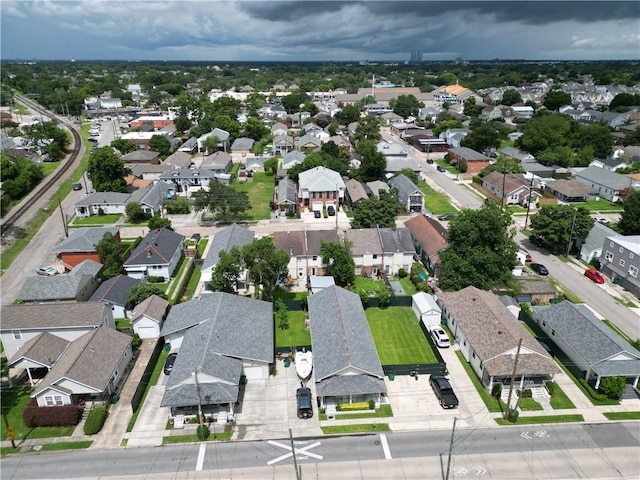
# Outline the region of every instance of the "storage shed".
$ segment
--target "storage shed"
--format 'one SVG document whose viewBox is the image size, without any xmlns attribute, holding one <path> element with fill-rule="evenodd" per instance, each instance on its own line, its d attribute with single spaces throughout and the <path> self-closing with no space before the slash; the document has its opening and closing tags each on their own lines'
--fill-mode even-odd
<svg viewBox="0 0 640 480">
<path fill-rule="evenodd" d="M 434 297 L 424 292 L 418 292 L 412 296 L 412 307 L 418 319 L 422 321 L 425 326 L 428 327 L 439 325 L 441 322 L 441 316 L 442 312 Z"/>
</svg>

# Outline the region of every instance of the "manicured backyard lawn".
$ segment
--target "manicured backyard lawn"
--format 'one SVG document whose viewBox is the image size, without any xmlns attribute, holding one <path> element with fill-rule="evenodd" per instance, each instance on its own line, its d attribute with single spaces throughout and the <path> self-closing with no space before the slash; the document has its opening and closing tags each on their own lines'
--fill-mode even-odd
<svg viewBox="0 0 640 480">
<path fill-rule="evenodd" d="M 356 277 L 354 284 L 350 287 L 351 291 L 358 293 L 363 290 L 369 293 L 370 296 L 375 296 L 376 293 L 385 289 L 386 289 L 386 285 L 384 281 L 380 280 L 375 280 L 370 278 L 362 277 Z"/>
<path fill-rule="evenodd" d="M 384 309 L 376 308 L 369 308 L 365 311 L 373 338 L 382 364 L 389 365 L 420 363 L 428 364 L 437 363 L 436 358 L 419 326 L 418 321 L 411 307 L 389 307 Z"/>
<path fill-rule="evenodd" d="M 265 173 L 254 173 L 252 182 L 234 183 L 233 186 L 236 190 L 247 192 L 251 208 L 247 213 L 250 219 L 254 220 L 269 219 L 271 211 L 270 203 L 273 199 L 274 187 L 274 177 Z"/>
<path fill-rule="evenodd" d="M 310 330 L 307 330 L 305 326 L 305 312 L 301 311 L 289 311 L 289 328 L 285 330 L 281 329 L 276 323 L 275 330 L 275 340 L 276 348 L 289 346 L 294 347 L 307 345 L 311 345 Z"/>
<path fill-rule="evenodd" d="M 436 191 L 425 182 L 421 181 L 418 186 L 424 194 L 425 207 L 435 215 L 442 215 L 448 213 L 457 213 L 457 211 L 451 204 L 447 195 Z"/>
</svg>

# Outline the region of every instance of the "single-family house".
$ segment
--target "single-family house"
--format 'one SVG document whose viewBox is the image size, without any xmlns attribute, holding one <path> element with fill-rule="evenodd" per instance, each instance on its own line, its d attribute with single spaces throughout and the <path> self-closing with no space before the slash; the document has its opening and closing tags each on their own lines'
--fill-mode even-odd
<svg viewBox="0 0 640 480">
<path fill-rule="evenodd" d="M 486 388 L 490 391 L 495 383 L 509 384 L 514 376 L 516 387 L 521 390 L 543 384 L 560 371 L 549 354 L 499 299 L 494 293 L 470 286 L 456 292 L 439 292 L 438 303 L 442 310 L 442 317 L 455 339 L 464 358 L 471 366 Z"/>
<path fill-rule="evenodd" d="M 322 141 L 318 137 L 308 134 L 302 136 L 297 139 L 298 150 L 303 151 L 312 151 L 317 149 L 321 147 Z"/>
<path fill-rule="evenodd" d="M 396 174 L 406 169 L 411 171 L 419 175 L 421 172 L 421 167 L 416 160 L 412 158 L 394 157 L 388 157 L 387 160 L 385 170 L 386 175 L 389 176 Z"/>
<path fill-rule="evenodd" d="M 239 399 L 240 385 L 244 378 L 248 381 L 268 379 L 269 367 L 274 360 L 273 308 L 271 303 L 222 292 L 213 292 L 173 306 L 162 327 L 161 334 L 177 355 L 173 369 L 167 380 L 166 388 L 160 406 L 171 408 L 171 414 L 196 415 L 200 407 L 206 416 L 212 415 L 224 422 L 235 414 L 235 407 Z"/>
<path fill-rule="evenodd" d="M 233 165 L 233 161 L 232 157 L 229 153 L 221 151 L 218 151 L 206 156 L 203 161 L 200 168 L 206 170 L 210 170 L 216 173 L 221 174 L 225 174 L 230 172 Z"/>
<path fill-rule="evenodd" d="M 338 405 L 372 400 L 379 406 L 381 395 L 386 392 L 384 374 L 359 295 L 336 286 L 331 286 L 311 295 L 308 300 L 314 368 L 315 388 L 320 408 L 325 408 L 327 415 L 332 418 Z"/>
<path fill-rule="evenodd" d="M 507 146 L 499 150 L 499 153 L 505 156 L 519 161 L 524 163 L 529 162 L 535 161 L 535 157 L 527 152 L 522 151 L 515 147 Z"/>
<path fill-rule="evenodd" d="M 164 182 L 156 182 L 133 192 L 128 202 L 138 202 L 143 213 L 153 216 L 160 214 L 163 208 L 163 202 L 174 197 L 175 193 L 175 187 L 171 184 Z"/>
<path fill-rule="evenodd" d="M 101 241 L 106 233 L 109 233 L 118 244 L 121 241 L 119 227 L 95 227 L 93 228 L 80 228 L 73 231 L 71 235 L 55 246 L 53 250 L 59 260 L 61 260 L 67 270 L 71 269 L 85 260 L 90 259 L 96 262 L 100 261 L 99 255 L 96 248 L 97 244 Z"/>
<path fill-rule="evenodd" d="M 338 134 L 331 136 L 327 139 L 327 143 L 332 142 L 339 147 L 342 147 L 348 150 L 346 151 L 352 152 L 353 146 L 347 137 L 343 134 Z"/>
<path fill-rule="evenodd" d="M 103 281 L 88 301 L 95 302 L 102 302 L 111 307 L 114 318 L 128 318 L 129 303 L 128 298 L 129 291 L 135 286 L 141 283 L 142 280 L 133 278 L 126 275 L 121 274 Z"/>
<path fill-rule="evenodd" d="M 601 159 L 597 158 L 593 160 L 589 163 L 589 166 L 593 166 L 601 168 L 612 171 L 616 171 L 620 169 L 629 167 L 630 165 L 626 161 L 625 156 L 615 156 L 615 155 L 605 159 Z"/>
<path fill-rule="evenodd" d="M 295 150 L 297 151 L 290 151 L 284 154 L 282 161 L 282 169 L 287 170 L 291 169 L 296 165 L 303 163 L 306 157 L 306 153 Z"/>
<path fill-rule="evenodd" d="M 412 238 L 410 232 L 407 228 L 383 228 L 375 227 L 378 234 L 382 248 L 383 254 L 382 264 L 384 275 L 396 276 L 401 269 L 409 272 L 414 259 L 415 252 Z"/>
<path fill-rule="evenodd" d="M 498 171 L 494 171 L 482 178 L 482 187 L 488 192 L 507 205 L 527 205 L 529 202 L 530 191 L 535 200 L 540 195 L 531 189 L 529 181 L 521 173 L 510 173 L 504 174 Z"/>
<path fill-rule="evenodd" d="M 548 303 L 557 298 L 558 294 L 554 286 L 547 277 L 529 276 L 523 276 L 517 279 L 517 283 L 519 286 L 519 293 L 515 297 L 519 303 Z"/>
<path fill-rule="evenodd" d="M 168 306 L 168 301 L 156 295 L 152 295 L 145 300 L 134 307 L 131 314 L 131 321 L 134 333 L 138 334 L 141 339 L 159 338 L 161 330 Z"/>
<path fill-rule="evenodd" d="M 579 246 L 580 248 L 580 259 L 588 263 L 595 259 L 600 259 L 605 241 L 608 236 L 614 237 L 620 234 L 600 222 L 594 222 L 592 228 Z"/>
<path fill-rule="evenodd" d="M 620 193 L 623 189 L 630 188 L 640 188 L 640 182 L 615 172 L 594 166 L 590 166 L 575 174 L 575 179 L 591 188 L 597 190 L 599 196 L 613 202 L 620 200 Z"/>
<path fill-rule="evenodd" d="M 313 230 L 291 231 L 282 231 L 274 232 L 274 245 L 276 249 L 286 252 L 291 257 L 288 264 L 289 280 L 292 281 L 296 280 L 306 282 L 310 276 L 323 276 L 327 274 L 327 266 L 324 262 L 321 255 L 321 246 L 323 242 L 328 243 L 336 243 L 339 241 L 337 230 Z"/>
<path fill-rule="evenodd" d="M 275 203 L 280 214 L 281 215 L 291 215 L 297 212 L 298 199 L 295 182 L 288 178 L 283 178 L 278 183 L 276 190 L 276 196 Z"/>
<path fill-rule="evenodd" d="M 228 252 L 234 247 L 242 247 L 253 242 L 255 236 L 255 232 L 233 223 L 232 225 L 221 230 L 215 234 L 208 249 L 201 268 L 200 282 L 202 282 L 205 290 L 210 290 L 210 284 L 212 277 L 212 273 L 219 260 L 221 251 Z"/>
<path fill-rule="evenodd" d="M 274 155 L 279 155 L 283 156 L 294 149 L 293 138 L 285 134 L 283 135 L 279 135 L 274 137 L 272 143 L 272 151 Z"/>
<path fill-rule="evenodd" d="M 357 207 L 358 203 L 369 198 L 364 186 L 361 182 L 355 179 L 349 179 L 345 182 L 346 196 L 346 200 L 348 204 L 352 209 Z"/>
<path fill-rule="evenodd" d="M 3 305 L 1 309 L 0 338 L 5 351 L 8 358 L 12 358 L 24 345 L 28 341 L 45 332 L 69 341 L 73 341 L 88 332 L 102 325 L 115 329 L 115 324 L 111 309 L 103 303 L 88 302 L 80 303 L 64 303 L 21 305 Z"/>
<path fill-rule="evenodd" d="M 394 177 L 389 180 L 389 185 L 398 190 L 398 199 L 402 207 L 407 213 L 414 212 L 422 212 L 424 209 L 424 194 L 410 179 L 403 174 L 401 174 Z"/>
<path fill-rule="evenodd" d="M 210 132 L 202 135 L 197 139 L 198 147 L 198 151 L 202 153 L 205 149 L 204 145 L 207 138 L 217 139 L 217 142 L 215 150 L 222 150 L 226 152 L 229 148 L 229 140 L 230 134 L 226 131 L 219 128 L 215 128 Z"/>
<path fill-rule="evenodd" d="M 195 137 L 191 137 L 183 143 L 178 149 L 178 151 L 187 153 L 192 154 L 196 153 L 198 148 L 198 139 Z M 183 167 L 179 167 L 177 168 L 181 168 Z"/>
<path fill-rule="evenodd" d="M 405 119 L 403 117 L 391 111 L 392 112 L 386 112 L 379 116 L 381 120 L 384 124 L 389 125 L 396 123 L 401 122 Z"/>
<path fill-rule="evenodd" d="M 159 180 L 161 175 L 176 168 L 175 166 L 162 163 L 157 165 L 147 164 L 133 164 L 130 166 L 131 174 L 136 177 L 147 181 L 150 180 L 155 182 L 155 181 Z"/>
<path fill-rule="evenodd" d="M 174 168 L 189 168 L 192 163 L 192 156 L 190 152 L 182 150 L 178 150 L 166 158 L 163 163 L 166 165 L 170 165 Z"/>
<path fill-rule="evenodd" d="M 280 122 L 276 122 L 271 128 L 271 134 L 275 137 L 282 136 L 286 136 L 288 131 L 288 126 Z"/>
<path fill-rule="evenodd" d="M 374 180 L 376 181 L 367 182 L 366 185 L 367 194 L 371 197 L 374 196 L 380 199 L 380 191 L 390 192 L 390 188 L 388 184 L 384 182 L 379 180 Z"/>
<path fill-rule="evenodd" d="M 245 170 L 254 173 L 261 173 L 265 171 L 264 164 L 268 159 L 264 157 L 248 157 L 245 161 Z"/>
<path fill-rule="evenodd" d="M 449 154 L 453 164 L 457 165 L 459 171 L 466 164 L 466 173 L 470 175 L 476 175 L 483 169 L 489 165 L 491 161 L 490 157 L 476 151 L 468 147 L 460 147 L 456 148 L 449 148 Z"/>
<path fill-rule="evenodd" d="M 100 284 L 99 273 L 104 265 L 91 259 L 87 259 L 77 265 L 66 275 L 27 277 L 18 296 L 18 300 L 24 303 L 73 302 L 81 302 L 88 301 Z"/>
<path fill-rule="evenodd" d="M 393 143 L 386 141 L 379 141 L 376 147 L 378 153 L 382 153 L 386 157 L 407 157 L 408 153 L 407 149 L 402 145 L 397 143 Z"/>
<path fill-rule="evenodd" d="M 23 348 L 9 359 L 9 368 L 26 368 L 31 381 L 31 370 L 43 370 L 47 372 L 31 395 L 40 407 L 56 406 L 77 404 L 81 400 L 106 400 L 116 393 L 133 358 L 131 343 L 131 337 L 107 326 L 100 326 L 82 334 L 73 340 L 69 340 L 55 336 L 48 332 L 40 333 L 23 344 Z"/>
<path fill-rule="evenodd" d="M 573 369 L 580 372 L 584 379 L 597 389 L 602 379 L 607 377 L 620 376 L 625 377 L 627 382 L 637 388 L 640 377 L 640 352 L 632 346 L 609 327 L 599 320 L 586 304 L 574 304 L 565 300 L 557 304 L 546 306 L 532 306 L 533 321 L 546 333 L 548 337 L 569 359 Z"/>
<path fill-rule="evenodd" d="M 573 203 L 578 202 L 585 202 L 594 199 L 598 194 L 597 190 L 575 180 L 564 179 L 560 179 L 547 183 L 545 186 L 545 191 L 551 194 L 559 200 L 563 202 L 569 202 Z"/>
<path fill-rule="evenodd" d="M 405 222 L 405 226 L 409 229 L 414 245 L 414 249 L 420 260 L 431 276 L 438 276 L 440 268 L 440 260 L 439 253 L 448 246 L 446 238 L 447 234 L 446 230 L 437 220 L 421 215 L 416 215 Z"/>
<path fill-rule="evenodd" d="M 335 285 L 335 280 L 333 276 L 319 276 L 313 275 L 309 277 L 309 289 L 311 294 L 315 294 L 324 289 Z"/>
<path fill-rule="evenodd" d="M 125 164 L 159 164 L 160 160 L 158 152 L 150 150 L 136 150 L 126 154 L 122 157 Z"/>
<path fill-rule="evenodd" d="M 617 235 L 613 236 L 607 236 L 604 242 L 600 258 L 601 272 L 609 277 L 614 283 L 619 284 L 640 299 L 640 235 L 636 235 L 624 236 Z"/>
<path fill-rule="evenodd" d="M 383 260 L 383 248 L 376 228 L 367 228 L 365 229 L 350 229 L 345 231 L 345 240 L 349 246 L 349 253 L 355 264 L 355 272 L 356 276 L 361 276 L 375 277 L 382 276 L 384 271 Z"/>
<path fill-rule="evenodd" d="M 130 197 L 130 193 L 104 192 L 97 192 L 92 194 L 85 196 L 75 204 L 75 210 L 76 216 L 82 218 L 94 215 L 105 215 L 116 214 L 121 215 L 126 213 L 126 204 Z"/>
<path fill-rule="evenodd" d="M 245 137 L 236 138 L 231 146 L 231 153 L 236 154 L 243 154 L 245 155 L 251 153 L 253 146 L 255 142 L 253 139 Z"/>
<path fill-rule="evenodd" d="M 202 189 L 208 190 L 209 184 L 211 180 L 216 179 L 218 174 L 212 170 L 204 169 L 193 169 L 188 168 L 184 169 L 172 169 L 161 174 L 159 178 L 161 182 L 167 183 L 173 185 L 176 193 L 180 193 L 184 195 L 190 195 Z"/>
<path fill-rule="evenodd" d="M 163 277 L 167 280 L 171 277 L 178 265 L 182 257 L 184 248 L 184 236 L 165 228 L 159 228 L 149 232 L 142 240 L 126 260 L 124 264 L 124 268 L 128 276 L 139 279 L 150 277 Z"/>
<path fill-rule="evenodd" d="M 315 210 L 322 210 L 323 206 L 333 205 L 337 210 L 344 200 L 345 186 L 343 179 L 339 173 L 325 167 L 319 166 L 300 173 L 298 179 L 298 200 L 301 208 L 309 207 Z"/>
<path fill-rule="evenodd" d="M 412 308 L 419 322 L 420 322 L 427 328 L 441 324 L 441 319 L 442 311 L 435 298 L 431 295 L 425 292 L 418 292 L 412 296 Z"/>
</svg>

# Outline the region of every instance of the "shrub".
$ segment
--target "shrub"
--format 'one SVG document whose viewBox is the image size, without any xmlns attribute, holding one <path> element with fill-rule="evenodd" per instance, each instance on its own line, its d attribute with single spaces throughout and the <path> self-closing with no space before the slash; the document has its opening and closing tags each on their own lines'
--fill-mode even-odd
<svg viewBox="0 0 640 480">
<path fill-rule="evenodd" d="M 197 438 L 201 441 L 205 441 L 209 437 L 210 433 L 209 427 L 206 425 L 199 425 L 197 428 Z"/>
<path fill-rule="evenodd" d="M 518 410 L 514 409 L 508 411 L 508 421 L 512 423 L 517 423 L 519 415 L 519 414 Z"/>
<path fill-rule="evenodd" d="M 139 348 L 141 346 L 142 342 L 141 338 L 140 337 L 137 333 L 134 333 L 132 339 L 132 347 L 134 350 Z"/>
<path fill-rule="evenodd" d="M 528 316 L 526 317 L 530 318 L 532 317 L 532 313 L 531 306 L 528 304 L 530 303 L 522 302 L 524 303 L 520 303 L 520 306 L 522 314 Z"/>
<path fill-rule="evenodd" d="M 626 388 L 626 382 L 624 377 L 620 376 L 613 377 L 606 377 L 601 380 L 599 388 L 599 391 L 606 396 L 611 399 L 619 400 L 621 396 L 624 392 Z"/>
<path fill-rule="evenodd" d="M 372 399 L 371 398 L 368 402 L 370 411 L 375 409 L 375 401 Z"/>
<path fill-rule="evenodd" d="M 416 274 L 414 275 L 412 275 L 411 278 L 412 283 L 417 286 L 421 281 L 420 277 Z"/>
<path fill-rule="evenodd" d="M 335 407 L 337 411 L 348 411 L 369 410 L 370 408 L 370 402 L 354 402 L 356 403 L 339 404 Z"/>
<path fill-rule="evenodd" d="M 606 395 L 598 393 L 583 379 L 581 378 L 579 382 L 587 392 L 592 399 L 600 401 L 607 400 L 608 398 Z"/>
<path fill-rule="evenodd" d="M 546 382 L 546 387 L 550 395 L 554 396 L 553 395 L 557 386 L 557 384 L 553 381 L 550 381 Z"/>
<path fill-rule="evenodd" d="M 499 398 L 501 397 L 502 391 L 502 385 L 501 383 L 497 383 L 493 385 L 491 392 L 491 396 L 498 399 Z"/>
<path fill-rule="evenodd" d="M 408 276 L 408 272 L 403 268 L 400 268 L 398 272 L 398 277 L 400 278 L 404 278 Z"/>
<path fill-rule="evenodd" d="M 93 435 L 98 433 L 102 428 L 106 420 L 108 413 L 107 407 L 97 406 L 92 409 L 89 413 L 86 419 L 84 427 L 84 433 L 87 435 Z"/>
<path fill-rule="evenodd" d="M 44 427 L 56 427 L 77 425 L 81 419 L 83 408 L 76 405 L 71 405 L 44 407 L 38 407 L 36 399 L 31 399 L 23 412 L 23 423 L 27 428 Z"/>
</svg>

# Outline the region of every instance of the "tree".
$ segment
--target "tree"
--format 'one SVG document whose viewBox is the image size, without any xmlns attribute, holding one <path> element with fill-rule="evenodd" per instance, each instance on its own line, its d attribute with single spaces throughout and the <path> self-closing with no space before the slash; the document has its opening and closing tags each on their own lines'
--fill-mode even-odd
<svg viewBox="0 0 640 480">
<path fill-rule="evenodd" d="M 622 142 L 623 146 L 636 145 L 640 145 L 640 126 L 638 126 L 635 130 L 631 132 L 626 135 L 625 136 Z"/>
<path fill-rule="evenodd" d="M 605 125 L 594 124 L 592 125 L 581 126 L 575 145 L 578 148 L 589 146 L 593 147 L 593 155 L 599 158 L 606 158 L 611 154 L 614 141 L 613 135 L 610 129 Z"/>
<path fill-rule="evenodd" d="M 242 257 L 249 272 L 249 275 L 257 291 L 262 286 L 262 299 L 266 301 L 271 301 L 276 284 L 279 280 L 287 277 L 288 271 L 288 265 L 290 258 L 288 253 L 275 248 L 272 237 L 262 237 L 243 247 L 242 252 Z"/>
<path fill-rule="evenodd" d="M 242 110 L 242 104 L 239 100 L 229 97 L 225 95 L 220 97 L 213 102 L 211 106 L 211 110 L 214 114 L 215 118 L 221 115 L 224 115 L 236 120 L 240 114 Z"/>
<path fill-rule="evenodd" d="M 166 136 L 162 135 L 153 135 L 150 139 L 148 143 L 149 149 L 155 151 L 159 153 L 161 157 L 167 157 L 171 152 L 171 142 Z"/>
<path fill-rule="evenodd" d="M 393 193 L 384 191 L 380 191 L 380 198 L 374 196 L 368 199 L 362 200 L 353 211 L 353 216 L 351 222 L 351 228 L 357 229 L 362 228 L 373 228 L 377 226 L 384 228 L 395 228 L 397 213 L 399 202 Z"/>
<path fill-rule="evenodd" d="M 174 120 L 174 127 L 175 125 L 177 131 L 180 132 L 184 132 L 190 129 L 192 125 L 191 121 L 186 114 L 184 114 L 177 116 Z"/>
<path fill-rule="evenodd" d="M 356 148 L 356 152 L 361 156 L 361 164 L 357 174 L 358 178 L 363 182 L 367 182 L 381 179 L 383 176 L 387 166 L 386 156 L 377 150 L 377 145 L 372 141 L 368 140 L 364 140 L 359 142 Z"/>
<path fill-rule="evenodd" d="M 449 223 L 447 240 L 450 245 L 440 253 L 441 264 L 440 277 L 440 287 L 447 291 L 459 290 L 470 285 L 487 290 L 507 282 L 512 276 L 511 270 L 517 264 L 516 253 L 519 247 L 513 240 L 514 232 L 510 230 L 511 216 L 496 205 L 490 205 L 478 210 L 464 210 Z"/>
<path fill-rule="evenodd" d="M 626 382 L 625 377 L 621 376 L 615 376 L 613 377 L 606 377 L 602 378 L 599 387 L 599 391 L 611 399 L 619 400 L 626 388 Z"/>
<path fill-rule="evenodd" d="M 355 280 L 355 264 L 350 255 L 347 244 L 331 243 L 321 241 L 321 255 L 323 260 L 328 266 L 327 270 L 329 275 L 333 276 L 338 285 L 345 286 L 352 284 Z"/>
<path fill-rule="evenodd" d="M 134 306 L 139 304 L 151 296 L 156 295 L 162 298 L 167 299 L 167 297 L 163 289 L 159 286 L 155 284 L 147 283 L 141 283 L 131 288 L 128 295 L 128 303 Z"/>
<path fill-rule="evenodd" d="M 270 158 L 264 162 L 264 168 L 265 172 L 271 175 L 275 175 L 277 171 L 279 164 L 279 159 L 276 157 L 272 157 Z"/>
<path fill-rule="evenodd" d="M 154 215 L 149 219 L 148 226 L 149 230 L 154 230 L 160 228 L 165 228 L 169 230 L 173 231 L 172 223 L 169 218 L 164 218 L 159 215 Z"/>
<path fill-rule="evenodd" d="M 627 93 L 619 93 L 614 97 L 609 105 L 609 110 L 616 110 L 620 108 L 623 110 L 627 110 L 627 107 L 635 106 L 640 105 L 640 95 L 635 95 Z"/>
<path fill-rule="evenodd" d="M 495 162 L 482 169 L 479 174 L 481 178 L 485 176 L 494 171 L 497 171 L 507 173 L 525 173 L 526 171 L 519 161 L 515 159 L 499 155 Z"/>
<path fill-rule="evenodd" d="M 115 239 L 111 233 L 107 232 L 103 236 L 101 240 L 96 245 L 96 250 L 99 256 L 100 261 L 104 266 L 104 267 L 101 273 L 103 279 L 108 279 L 125 272 L 123 266 L 124 260 L 121 244 L 117 241 Z"/>
<path fill-rule="evenodd" d="M 131 201 L 126 204 L 125 211 L 127 216 L 127 220 L 132 223 L 138 223 L 147 219 L 148 215 L 143 211 L 140 202 Z"/>
<path fill-rule="evenodd" d="M 393 176 L 403 175 L 405 176 L 415 184 L 418 185 L 420 182 L 420 178 L 417 173 L 413 170 L 409 168 L 403 168 L 396 174 Z"/>
<path fill-rule="evenodd" d="M 573 146 L 580 127 L 577 121 L 566 115 L 553 114 L 548 112 L 538 112 L 534 116 L 524 127 L 523 135 L 516 142 L 516 146 L 536 156 L 538 152 L 563 146 Z"/>
<path fill-rule="evenodd" d="M 204 139 L 203 143 L 203 147 L 209 155 L 210 154 L 215 152 L 218 150 L 218 146 L 220 142 L 220 140 L 218 136 L 214 135 L 212 136 L 208 136 Z"/>
<path fill-rule="evenodd" d="M 337 112 L 334 116 L 337 122 L 341 125 L 348 125 L 353 122 L 357 122 L 360 118 L 360 109 L 353 105 L 345 105 L 341 111 Z"/>
<path fill-rule="evenodd" d="M 542 236 L 557 248 L 565 251 L 572 244 L 574 239 L 585 238 L 592 228 L 594 221 L 588 210 L 583 207 L 576 207 L 570 205 L 547 206 L 542 207 L 537 213 L 531 217 L 531 228 L 533 232 Z"/>
<path fill-rule="evenodd" d="M 510 106 L 522 102 L 522 98 L 519 92 L 513 89 L 509 89 L 504 92 L 501 101 L 500 99 L 500 104 Z"/>
<path fill-rule="evenodd" d="M 278 326 L 281 330 L 285 330 L 289 329 L 289 313 L 287 309 L 286 305 L 282 299 L 278 299 L 275 304 L 276 310 L 275 314 L 276 322 Z"/>
<path fill-rule="evenodd" d="M 618 227 L 623 235 L 640 235 L 640 191 L 636 190 L 631 190 L 625 200 L 622 214 L 618 223 Z"/>
<path fill-rule="evenodd" d="M 260 141 L 265 136 L 269 135 L 270 131 L 268 127 L 257 117 L 249 117 L 245 123 L 243 127 L 243 136 L 252 139 L 256 141 Z"/>
<path fill-rule="evenodd" d="M 571 104 L 571 95 L 560 90 L 552 90 L 545 96 L 544 105 L 548 110 L 556 111 L 562 106 Z"/>
<path fill-rule="evenodd" d="M 195 193 L 195 205 L 197 209 L 207 208 L 213 213 L 216 220 L 226 224 L 242 218 L 245 212 L 251 208 L 247 192 L 241 192 L 234 189 L 233 187 L 221 184 L 217 180 L 212 179 L 209 184 L 209 190 L 200 190 Z"/>
<path fill-rule="evenodd" d="M 400 116 L 404 118 L 411 116 L 417 116 L 419 112 L 420 106 L 419 102 L 415 96 L 411 95 L 400 95 L 395 99 L 391 101 L 391 105 L 393 112 Z"/>
<path fill-rule="evenodd" d="M 217 115 L 213 123 L 214 128 L 218 128 L 225 131 L 229 133 L 229 141 L 231 142 L 240 136 L 240 125 L 238 121 L 228 115 Z"/>
<path fill-rule="evenodd" d="M 241 250 L 238 246 L 234 246 L 228 251 L 220 250 L 218 261 L 212 272 L 211 287 L 214 291 L 218 291 L 230 293 L 235 293 L 242 273 L 246 270 Z"/>
<path fill-rule="evenodd" d="M 289 114 L 298 113 L 301 105 L 305 106 L 306 102 L 312 100 L 306 93 L 302 92 L 296 92 L 286 96 L 282 98 L 281 102 L 283 106 Z"/>
<path fill-rule="evenodd" d="M 488 149 L 498 147 L 500 143 L 498 132 L 492 124 L 488 123 L 481 123 L 476 127 L 466 136 L 461 141 L 461 146 L 468 147 L 479 152 L 483 152 Z"/>
<path fill-rule="evenodd" d="M 137 144 L 130 140 L 124 139 L 115 139 L 111 142 L 110 146 L 114 148 L 119 151 L 123 155 L 138 150 Z"/>
<path fill-rule="evenodd" d="M 116 154 L 111 147 L 103 147 L 95 150 L 90 156 L 87 171 L 87 176 L 91 181 L 96 192 L 120 192 L 125 193 L 127 190 L 125 178 L 126 172 L 123 159 Z"/>
<path fill-rule="evenodd" d="M 381 140 L 380 125 L 378 119 L 372 116 L 367 116 L 359 119 L 358 124 L 352 138 L 352 142 L 356 144 L 364 140 L 368 140 L 374 142 Z"/>
<path fill-rule="evenodd" d="M 476 104 L 476 98 L 472 96 L 468 98 L 464 101 L 464 106 L 463 111 L 464 115 L 470 116 L 479 116 L 482 111 L 483 107 Z"/>
</svg>

